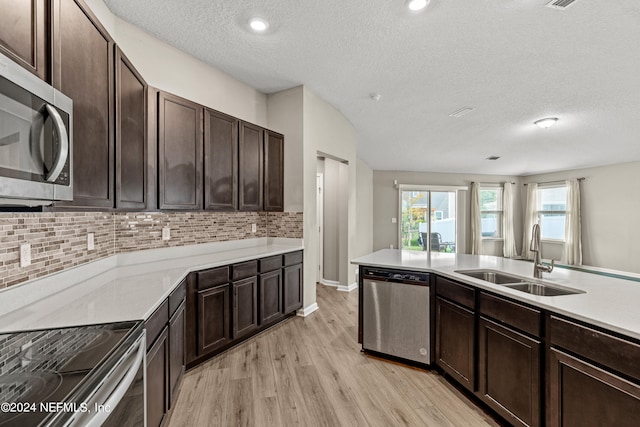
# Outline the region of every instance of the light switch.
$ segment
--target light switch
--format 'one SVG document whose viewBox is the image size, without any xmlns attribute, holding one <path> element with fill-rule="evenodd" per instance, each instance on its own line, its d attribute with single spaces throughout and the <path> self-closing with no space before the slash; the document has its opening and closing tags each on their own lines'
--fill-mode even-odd
<svg viewBox="0 0 640 427">
<path fill-rule="evenodd" d="M 391 220 L 392 223 L 395 224 L 397 223 L 397 218 L 393 217 Z"/>
<path fill-rule="evenodd" d="M 95 233 L 88 233 L 87 236 L 87 250 L 93 250 L 95 249 L 94 234 Z"/>
<path fill-rule="evenodd" d="M 252 233 L 256 233 L 257 231 L 257 226 L 256 224 L 252 224 L 251 227 L 251 231 Z"/>
</svg>

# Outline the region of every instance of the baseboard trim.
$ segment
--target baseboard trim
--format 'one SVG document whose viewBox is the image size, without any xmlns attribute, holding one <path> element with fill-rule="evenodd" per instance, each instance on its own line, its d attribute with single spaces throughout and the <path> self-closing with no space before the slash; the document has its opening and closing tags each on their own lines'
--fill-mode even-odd
<svg viewBox="0 0 640 427">
<path fill-rule="evenodd" d="M 326 279 L 324 279 L 324 278 L 320 280 L 320 284 L 333 287 L 340 287 L 340 283 L 338 282 Z"/>
<path fill-rule="evenodd" d="M 314 303 L 307 307 L 302 308 L 298 310 L 297 309 L 296 315 L 301 317 L 305 317 L 311 314 L 317 310 L 319 309 L 319 308 L 318 304 L 314 302 Z"/>
<path fill-rule="evenodd" d="M 358 286 L 356 282 L 353 283 L 347 286 L 342 285 L 338 285 L 338 286 L 337 290 L 341 292 L 350 292 L 356 289 L 357 289 Z"/>
</svg>

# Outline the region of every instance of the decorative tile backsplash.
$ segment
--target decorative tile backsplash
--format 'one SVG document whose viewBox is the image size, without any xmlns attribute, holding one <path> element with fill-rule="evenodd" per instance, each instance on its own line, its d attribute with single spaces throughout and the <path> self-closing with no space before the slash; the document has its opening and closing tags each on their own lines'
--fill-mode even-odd
<svg viewBox="0 0 640 427">
<path fill-rule="evenodd" d="M 148 249 L 264 237 L 303 238 L 303 212 L 172 212 L 106 213 L 102 212 L 72 213 L 0 213 L 0 289 L 115 254 Z M 31 243 L 31 266 L 20 267 L 19 247 L 23 243 Z M 94 233 L 95 250 L 87 250 L 87 233 Z M 170 240 L 162 240 L 162 230 L 165 226 L 170 229 Z M 256 224 L 256 233 L 251 232 L 252 224 Z"/>
</svg>

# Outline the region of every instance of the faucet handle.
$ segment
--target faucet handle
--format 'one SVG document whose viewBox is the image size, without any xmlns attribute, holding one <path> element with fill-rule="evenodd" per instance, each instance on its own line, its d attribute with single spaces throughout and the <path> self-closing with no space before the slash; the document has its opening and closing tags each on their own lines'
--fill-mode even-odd
<svg viewBox="0 0 640 427">
<path fill-rule="evenodd" d="M 551 259 L 551 264 L 548 268 L 547 266 L 547 272 L 550 273 L 552 272 L 555 266 L 555 259 Z"/>
</svg>

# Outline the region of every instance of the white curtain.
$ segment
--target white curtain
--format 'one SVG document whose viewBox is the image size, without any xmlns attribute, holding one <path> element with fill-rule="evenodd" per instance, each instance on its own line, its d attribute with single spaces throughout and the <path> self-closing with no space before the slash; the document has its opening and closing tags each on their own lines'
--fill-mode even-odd
<svg viewBox="0 0 640 427">
<path fill-rule="evenodd" d="M 582 265 L 581 223 L 580 206 L 580 190 L 578 180 L 574 179 L 567 181 L 567 197 L 566 210 L 565 233 L 565 241 L 563 253 L 563 262 L 570 265 Z"/>
<path fill-rule="evenodd" d="M 537 212 L 538 206 L 538 187 L 537 183 L 529 183 L 527 186 L 527 195 L 524 219 L 524 227 L 522 247 L 522 257 L 532 260 L 534 259 L 534 254 L 529 250 L 531 239 L 531 232 L 534 224 L 538 223 L 538 216 Z"/>
<path fill-rule="evenodd" d="M 482 250 L 482 239 L 481 218 L 480 195 L 480 187 L 479 183 L 471 182 L 471 224 L 472 244 L 471 253 L 477 255 L 481 254 Z"/>
<path fill-rule="evenodd" d="M 507 258 L 512 258 L 517 256 L 517 252 L 515 240 L 514 221 L 514 202 L 513 189 L 514 183 L 506 182 L 503 188 L 503 218 L 502 223 L 503 231 L 502 229 L 503 241 L 503 256 Z"/>
</svg>

